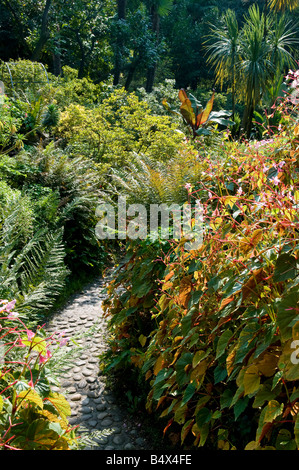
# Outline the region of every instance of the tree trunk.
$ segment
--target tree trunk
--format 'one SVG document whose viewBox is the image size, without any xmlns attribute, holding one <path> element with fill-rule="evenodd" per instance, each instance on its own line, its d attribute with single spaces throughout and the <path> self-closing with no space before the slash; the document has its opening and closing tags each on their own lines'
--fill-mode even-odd
<svg viewBox="0 0 299 470">
<path fill-rule="evenodd" d="M 267 21 L 268 5 L 268 0 L 265 0 L 264 5 L 263 14 L 264 12 L 264 37 L 265 39 L 268 33 L 267 26 Z"/>
<path fill-rule="evenodd" d="M 34 61 L 38 61 L 40 57 L 43 48 L 47 41 L 49 37 L 48 24 L 48 18 L 49 10 L 51 6 L 52 0 L 47 0 L 46 3 L 43 14 L 42 19 L 41 30 L 39 39 L 32 54 L 32 56 L 31 60 Z"/>
<path fill-rule="evenodd" d="M 125 84 L 125 89 L 128 91 L 134 75 L 136 69 L 140 60 L 137 58 L 136 60 L 131 63 L 129 69 L 127 77 Z"/>
<path fill-rule="evenodd" d="M 122 68 L 122 56 L 123 42 L 122 38 L 121 33 L 119 30 L 116 43 L 117 45 L 117 50 L 115 56 L 114 76 L 113 81 L 113 85 L 118 85 Z M 119 22 L 123 20 L 125 20 L 126 14 L 126 0 L 118 0 L 118 6 L 117 4 L 118 10 L 118 20 Z"/>
<path fill-rule="evenodd" d="M 146 92 L 150 93 L 152 91 L 154 83 L 157 64 L 156 60 L 152 65 L 150 65 L 147 71 Z M 152 29 L 155 34 L 158 43 L 159 37 L 160 18 L 158 12 L 158 11 L 156 6 L 152 6 L 151 10 L 152 24 Z"/>
<path fill-rule="evenodd" d="M 58 34 L 54 41 L 53 61 L 53 71 L 55 76 L 58 76 L 62 74 L 61 57 L 60 41 L 59 34 L 59 27 L 57 28 Z"/>
<path fill-rule="evenodd" d="M 245 134 L 248 139 L 250 138 L 250 136 L 252 125 L 253 113 L 254 109 L 252 103 L 250 103 L 245 106 L 245 107 L 243 115 L 242 122 L 240 129 L 240 132 Z"/>
<path fill-rule="evenodd" d="M 156 66 L 158 64 L 154 63 L 151 67 L 148 68 L 147 73 L 146 91 L 148 93 L 152 92 L 153 87 L 155 78 Z"/>
<path fill-rule="evenodd" d="M 82 79 L 84 77 L 85 63 L 85 51 L 83 42 L 80 37 L 79 32 L 80 31 L 76 31 L 76 35 L 77 41 L 78 42 L 81 54 L 81 56 L 78 73 L 78 79 Z"/>
</svg>

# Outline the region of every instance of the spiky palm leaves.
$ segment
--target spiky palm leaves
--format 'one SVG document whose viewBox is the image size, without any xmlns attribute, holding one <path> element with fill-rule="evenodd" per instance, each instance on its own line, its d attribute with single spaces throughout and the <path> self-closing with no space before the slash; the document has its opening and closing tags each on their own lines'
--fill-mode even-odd
<svg viewBox="0 0 299 470">
<path fill-rule="evenodd" d="M 256 107 L 260 102 L 266 88 L 274 80 L 276 73 L 283 73 L 284 67 L 289 66 L 293 63 L 292 52 L 297 41 L 296 32 L 290 21 L 283 16 L 279 20 L 260 11 L 257 6 L 253 5 L 248 10 L 242 30 L 239 32 L 234 12 L 228 11 L 224 16 L 222 25 L 211 34 L 212 44 L 208 45 L 209 61 L 216 69 L 216 79 L 220 82 L 225 81 L 232 86 L 233 96 L 235 92 L 232 84 L 237 81 L 236 93 L 238 97 L 245 105 L 242 124 L 242 128 L 249 138 L 253 113 Z"/>
<path fill-rule="evenodd" d="M 215 67 L 216 77 L 216 83 L 220 84 L 222 89 L 224 81 L 228 81 L 231 85 L 232 89 L 232 118 L 234 121 L 235 109 L 235 100 L 237 71 L 237 65 L 240 59 L 240 43 L 239 39 L 240 33 L 236 16 L 234 11 L 228 9 L 224 16 L 222 25 L 213 32 L 212 37 L 212 43 L 206 45 L 209 56 L 207 62 Z"/>
<path fill-rule="evenodd" d="M 280 11 L 288 10 L 292 11 L 297 8 L 298 8 L 299 4 L 299 1 L 297 0 L 269 0 L 269 5 L 273 10 Z"/>
</svg>

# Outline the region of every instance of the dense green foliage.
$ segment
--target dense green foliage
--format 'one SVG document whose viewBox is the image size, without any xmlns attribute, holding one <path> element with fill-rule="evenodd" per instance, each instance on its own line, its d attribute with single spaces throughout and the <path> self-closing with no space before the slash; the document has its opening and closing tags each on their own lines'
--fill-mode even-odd
<svg viewBox="0 0 299 470">
<path fill-rule="evenodd" d="M 118 375 L 133 367 L 138 367 L 142 376 L 150 383 L 146 406 L 149 412 L 157 410 L 169 419 L 164 434 L 173 429 L 182 445 L 207 447 L 213 449 L 298 449 L 298 368 L 295 351 L 298 339 L 298 188 L 298 125 L 294 137 L 290 130 L 275 140 L 259 145 L 240 146 L 228 144 L 222 151 L 220 161 L 202 160 L 200 189 L 192 188 L 192 196 L 204 202 L 204 242 L 197 250 L 184 251 L 184 243 L 157 241 L 154 246 L 149 239 L 141 243 L 131 242 L 127 249 L 127 254 L 108 290 L 109 295 L 105 304 L 111 330 L 110 349 L 103 359 Z"/>
</svg>

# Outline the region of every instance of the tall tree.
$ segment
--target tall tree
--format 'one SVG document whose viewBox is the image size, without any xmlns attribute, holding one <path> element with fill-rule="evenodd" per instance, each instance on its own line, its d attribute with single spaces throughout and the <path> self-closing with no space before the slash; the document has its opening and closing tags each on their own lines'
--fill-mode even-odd
<svg viewBox="0 0 299 470">
<path fill-rule="evenodd" d="M 240 82 L 245 106 L 241 128 L 249 138 L 251 132 L 253 113 L 257 106 L 260 102 L 267 85 L 274 80 L 275 74 L 282 73 L 285 66 L 290 66 L 295 63 L 292 55 L 291 55 L 294 45 L 298 42 L 295 37 L 296 32 L 288 21 L 282 19 L 277 22 L 271 16 L 267 16 L 266 25 L 268 33 L 265 38 L 264 32 L 265 18 L 257 6 L 253 5 L 249 8 L 248 14 L 245 18 L 245 24 L 242 31 L 241 50 L 241 59 L 238 66 L 241 78 Z"/>
<path fill-rule="evenodd" d="M 232 90 L 232 115 L 233 121 L 235 116 L 236 79 L 237 64 L 240 58 L 240 34 L 237 20 L 234 10 L 228 9 L 223 17 L 223 21 L 220 27 L 216 28 L 211 36 L 210 44 L 207 44 L 206 48 L 209 55 L 207 62 L 215 67 L 216 77 L 216 83 L 219 83 L 222 89 L 224 81 L 230 83 Z"/>
<path fill-rule="evenodd" d="M 52 0 L 46 0 L 46 2 L 43 10 L 41 22 L 41 26 L 39 38 L 37 43 L 32 54 L 32 60 L 37 62 L 40 58 L 43 48 L 45 45 L 50 36 L 50 33 L 48 27 L 49 10 L 50 10 L 52 4 Z"/>
<path fill-rule="evenodd" d="M 156 42 L 159 43 L 160 23 L 160 18 L 167 15 L 170 11 L 173 4 L 173 0 L 147 0 L 147 2 L 151 19 L 151 24 L 152 30 L 156 38 Z M 156 71 L 157 63 L 156 57 L 154 57 L 147 70 L 146 91 L 151 93 L 154 83 L 155 75 Z"/>
<path fill-rule="evenodd" d="M 117 0 L 117 14 L 116 35 L 116 39 L 115 43 L 116 43 L 115 58 L 114 73 L 113 84 L 116 85 L 120 82 L 119 81 L 123 63 L 123 47 L 124 43 L 123 36 L 123 28 L 126 16 L 126 8 L 127 0 Z"/>
</svg>

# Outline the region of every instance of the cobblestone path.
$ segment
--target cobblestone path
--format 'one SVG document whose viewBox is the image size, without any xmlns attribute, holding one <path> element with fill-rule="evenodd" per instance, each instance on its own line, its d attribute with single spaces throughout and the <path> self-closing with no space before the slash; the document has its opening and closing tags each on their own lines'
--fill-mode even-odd
<svg viewBox="0 0 299 470">
<path fill-rule="evenodd" d="M 106 387 L 105 378 L 101 375 L 99 367 L 99 356 L 106 348 L 105 338 L 106 322 L 102 314 L 101 303 L 104 297 L 103 289 L 104 287 L 103 280 L 100 279 L 84 288 L 82 292 L 76 295 L 58 312 L 50 319 L 46 327 L 46 332 L 65 332 L 66 336 L 76 340 L 77 346 L 71 340 L 66 348 L 73 348 L 75 356 L 60 379 L 60 388 L 55 387 L 54 391 L 59 391 L 65 395 L 71 405 L 72 413 L 69 420 L 72 425 L 79 425 L 78 435 L 82 436 L 82 442 L 85 450 L 140 450 L 144 449 L 151 450 L 141 434 L 141 424 L 132 421 L 132 417 L 117 404 L 114 394 Z"/>
</svg>

